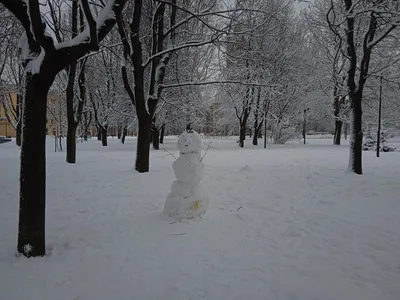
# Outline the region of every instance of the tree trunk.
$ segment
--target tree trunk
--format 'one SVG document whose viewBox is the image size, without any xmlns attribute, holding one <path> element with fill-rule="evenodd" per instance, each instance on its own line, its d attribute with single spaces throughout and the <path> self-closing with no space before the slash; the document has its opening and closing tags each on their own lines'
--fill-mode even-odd
<svg viewBox="0 0 400 300">
<path fill-rule="evenodd" d="M 62 136 L 60 133 L 59 138 L 59 151 L 63 151 L 62 142 Z"/>
<path fill-rule="evenodd" d="M 20 147 L 21 145 L 21 135 L 22 129 L 21 122 L 20 120 L 17 124 L 16 133 L 16 145 Z"/>
<path fill-rule="evenodd" d="M 16 137 L 16 144 L 17 146 L 21 146 L 21 141 L 22 123 L 22 102 L 21 100 L 22 96 L 23 95 L 19 94 L 17 96 L 17 105 L 16 114 L 17 118 Z"/>
<path fill-rule="evenodd" d="M 253 140 L 253 145 L 257 146 L 258 144 L 258 131 L 256 130 L 254 131 Z"/>
<path fill-rule="evenodd" d="M 46 176 L 45 150 L 46 138 L 46 120 L 47 100 L 48 86 L 34 79 L 45 76 L 45 74 L 38 74 L 33 76 L 28 73 L 26 77 L 24 106 L 23 113 L 24 126 L 23 129 L 23 142 L 21 148 L 20 179 L 20 197 L 19 218 L 18 241 L 18 252 L 28 257 L 33 256 L 45 256 L 45 210 Z"/>
<path fill-rule="evenodd" d="M 347 121 L 344 125 L 344 136 L 345 140 L 347 140 L 348 132 L 348 124 Z"/>
<path fill-rule="evenodd" d="M 67 142 L 66 161 L 69 163 L 76 163 L 76 131 L 77 127 L 75 122 L 68 122 L 67 138 Z"/>
<path fill-rule="evenodd" d="M 159 150 L 160 148 L 160 138 L 159 129 L 155 126 L 153 126 L 151 131 L 152 137 L 152 142 L 154 151 L 155 150 Z"/>
<path fill-rule="evenodd" d="M 258 112 L 256 115 L 255 113 L 254 129 L 253 142 L 252 142 L 254 146 L 258 145 L 258 129 L 257 131 L 258 127 Z"/>
<path fill-rule="evenodd" d="M 117 131 L 117 138 L 120 139 L 121 139 L 122 133 L 122 127 L 120 126 L 118 126 Z"/>
<path fill-rule="evenodd" d="M 336 120 L 335 123 L 335 130 L 334 141 L 334 145 L 339 145 L 341 144 L 341 140 L 342 126 L 343 122 L 339 120 Z"/>
<path fill-rule="evenodd" d="M 100 125 L 98 125 L 96 126 L 97 134 L 97 140 L 100 141 L 102 140 L 102 130 Z"/>
<path fill-rule="evenodd" d="M 121 143 L 123 144 L 125 143 L 125 139 L 127 134 L 127 126 L 124 126 L 123 129 L 121 139 Z"/>
<path fill-rule="evenodd" d="M 139 126 L 138 131 L 137 145 L 136 160 L 135 169 L 140 173 L 144 173 L 149 171 L 149 166 L 150 146 L 151 126 L 152 120 L 148 116 L 138 119 Z"/>
<path fill-rule="evenodd" d="M 350 156 L 349 167 L 354 173 L 362 175 L 362 145 L 363 141 L 362 122 L 362 115 L 361 98 L 358 93 L 354 95 L 352 113 L 351 128 L 350 135 L 351 133 L 350 142 Z"/>
<path fill-rule="evenodd" d="M 244 148 L 244 144 L 246 131 L 246 127 L 241 124 L 240 126 L 239 143 L 239 147 Z"/>
<path fill-rule="evenodd" d="M 340 118 L 341 107 L 342 99 L 338 94 L 338 88 L 335 84 L 334 95 L 334 106 L 335 126 L 335 131 L 333 143 L 335 145 L 340 145 L 341 143 L 342 121 Z"/>
<path fill-rule="evenodd" d="M 263 121 L 261 121 L 258 125 L 258 122 L 255 122 L 254 127 L 253 144 L 253 145 L 257 146 L 258 144 L 258 138 L 262 138 L 262 134 L 261 131 L 263 123 Z"/>
<path fill-rule="evenodd" d="M 108 145 L 107 142 L 107 126 L 103 126 L 105 127 L 101 127 L 101 136 L 102 146 L 106 146 Z"/>
<path fill-rule="evenodd" d="M 160 137 L 160 144 L 163 144 L 165 132 L 165 124 L 163 124 L 161 128 Z"/>
</svg>

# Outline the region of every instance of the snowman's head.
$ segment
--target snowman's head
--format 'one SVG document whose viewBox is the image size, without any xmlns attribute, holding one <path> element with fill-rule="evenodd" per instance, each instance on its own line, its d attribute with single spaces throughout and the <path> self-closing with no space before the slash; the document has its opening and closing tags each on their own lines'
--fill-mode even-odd
<svg viewBox="0 0 400 300">
<path fill-rule="evenodd" d="M 179 151 L 183 154 L 188 153 L 200 153 L 201 151 L 201 138 L 199 134 L 195 131 L 190 131 L 192 132 L 184 131 L 180 136 L 178 140 L 177 146 Z"/>
</svg>

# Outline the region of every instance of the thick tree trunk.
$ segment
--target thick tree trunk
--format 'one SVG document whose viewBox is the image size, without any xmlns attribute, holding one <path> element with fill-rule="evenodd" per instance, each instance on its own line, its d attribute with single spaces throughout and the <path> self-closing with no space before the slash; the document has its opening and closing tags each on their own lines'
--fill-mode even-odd
<svg viewBox="0 0 400 300">
<path fill-rule="evenodd" d="M 239 141 L 239 147 L 244 148 L 244 144 L 246 131 L 246 127 L 245 126 L 241 124 L 240 126 Z"/>
<path fill-rule="evenodd" d="M 25 97 L 23 113 L 23 142 L 21 148 L 20 179 L 20 199 L 19 218 L 18 241 L 18 252 L 28 257 L 33 256 L 45 256 L 45 205 L 46 183 L 45 149 L 46 139 L 46 114 L 48 86 L 34 79 L 45 76 L 45 74 L 31 76 L 27 73 L 25 89 Z"/>
<path fill-rule="evenodd" d="M 334 145 L 339 145 L 341 144 L 341 140 L 342 126 L 343 122 L 339 120 L 336 120 L 335 123 L 335 130 L 334 141 Z"/>
<path fill-rule="evenodd" d="M 136 171 L 140 173 L 144 173 L 149 171 L 149 166 L 150 146 L 151 126 L 152 120 L 148 117 L 143 117 L 138 120 L 139 126 L 137 142 L 136 162 L 135 167 Z"/>
<path fill-rule="evenodd" d="M 108 145 L 107 140 L 107 126 L 103 127 L 101 127 L 101 136 L 102 146 L 106 146 Z"/>
<path fill-rule="evenodd" d="M 76 130 L 77 128 L 76 123 L 68 122 L 67 138 L 67 142 L 66 161 L 69 163 L 76 163 Z"/>
<path fill-rule="evenodd" d="M 121 143 L 123 144 L 125 143 L 125 139 L 127 134 L 127 126 L 124 126 L 123 129 L 121 139 Z"/>
<path fill-rule="evenodd" d="M 350 152 L 350 156 L 349 167 L 354 173 L 362 175 L 362 145 L 363 141 L 362 122 L 362 110 L 361 97 L 357 94 L 353 96 L 357 99 L 353 99 L 352 118 L 351 123 Z"/>
<path fill-rule="evenodd" d="M 161 128 L 160 137 L 160 144 L 163 144 L 165 132 L 165 124 L 163 124 Z"/>
</svg>

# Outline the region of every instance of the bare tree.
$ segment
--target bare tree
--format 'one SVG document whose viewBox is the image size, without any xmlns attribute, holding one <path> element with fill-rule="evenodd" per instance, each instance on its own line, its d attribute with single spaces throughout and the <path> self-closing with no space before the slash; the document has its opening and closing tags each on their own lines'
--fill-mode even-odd
<svg viewBox="0 0 400 300">
<path fill-rule="evenodd" d="M 376 46 L 389 36 L 392 31 L 397 27 L 399 6 L 397 1 L 361 1 L 343 0 L 342 5 L 334 5 L 333 1 L 327 16 L 327 20 L 332 28 L 340 28 L 343 26 L 345 37 L 346 56 L 348 60 L 348 67 L 347 84 L 349 101 L 351 109 L 351 135 L 350 148 L 349 169 L 357 174 L 362 174 L 362 148 L 363 140 L 362 105 L 365 85 L 370 74 L 372 51 Z M 344 16 L 338 20 L 336 14 L 338 7 L 344 7 Z M 360 48 L 356 47 L 359 40 L 360 42 Z"/>
</svg>

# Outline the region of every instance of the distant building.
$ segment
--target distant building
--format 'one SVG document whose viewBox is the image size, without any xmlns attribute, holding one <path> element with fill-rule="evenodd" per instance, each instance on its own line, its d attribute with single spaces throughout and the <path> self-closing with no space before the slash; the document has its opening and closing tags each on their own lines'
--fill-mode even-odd
<svg viewBox="0 0 400 300">
<path fill-rule="evenodd" d="M 9 93 L 0 93 L 0 136 L 12 137 L 16 137 L 16 128 L 15 130 L 16 120 L 15 112 L 13 109 L 17 107 L 17 92 L 11 92 Z"/>
<path fill-rule="evenodd" d="M 209 108 L 206 114 L 204 133 L 208 135 L 221 135 L 222 133 L 220 128 L 219 123 L 222 117 L 221 106 L 219 103 L 212 103 Z"/>
<path fill-rule="evenodd" d="M 16 137 L 17 111 L 18 107 L 17 98 L 18 93 L 16 89 L 7 89 L 11 91 L 5 93 L 0 91 L 0 136 L 12 137 Z M 57 122 L 52 115 L 48 113 L 47 116 L 47 134 L 53 134 L 53 129 L 57 126 Z M 48 102 L 53 103 L 57 103 L 57 97 L 51 93 L 49 93 Z"/>
</svg>

